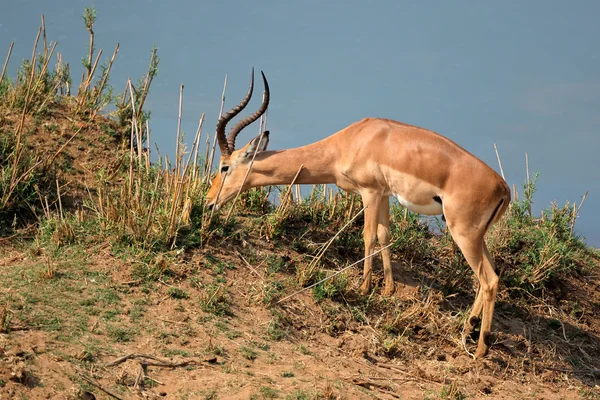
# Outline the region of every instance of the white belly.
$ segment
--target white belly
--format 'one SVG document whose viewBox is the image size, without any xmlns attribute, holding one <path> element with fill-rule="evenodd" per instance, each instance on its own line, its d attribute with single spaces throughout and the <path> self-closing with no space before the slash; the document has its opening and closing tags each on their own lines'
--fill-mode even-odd
<svg viewBox="0 0 600 400">
<path fill-rule="evenodd" d="M 443 213 L 442 205 L 432 198 L 429 204 L 424 204 L 416 205 L 408 201 L 399 195 L 397 194 L 393 194 L 398 200 L 400 204 L 409 210 L 415 213 L 426 215 L 438 215 Z"/>
</svg>

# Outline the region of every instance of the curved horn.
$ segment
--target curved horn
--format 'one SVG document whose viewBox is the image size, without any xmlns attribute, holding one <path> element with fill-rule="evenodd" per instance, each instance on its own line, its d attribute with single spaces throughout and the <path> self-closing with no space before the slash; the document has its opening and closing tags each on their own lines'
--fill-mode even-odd
<svg viewBox="0 0 600 400">
<path fill-rule="evenodd" d="M 230 131 L 228 135 L 228 145 L 233 151 L 235 148 L 235 141 L 237 136 L 241 130 L 255 121 L 264 114 L 268 107 L 270 96 L 269 86 L 263 71 L 261 71 L 265 89 L 263 101 L 259 109 L 253 114 L 238 122 Z"/>
<path fill-rule="evenodd" d="M 228 145 L 225 135 L 225 130 L 227 123 L 243 110 L 251 99 L 253 91 L 254 79 L 254 67 L 252 70 L 249 88 L 247 93 L 240 103 L 225 114 L 221 116 L 217 123 L 216 132 L 218 142 L 222 154 L 226 155 L 230 155 L 234 149 L 234 147 Z"/>
</svg>

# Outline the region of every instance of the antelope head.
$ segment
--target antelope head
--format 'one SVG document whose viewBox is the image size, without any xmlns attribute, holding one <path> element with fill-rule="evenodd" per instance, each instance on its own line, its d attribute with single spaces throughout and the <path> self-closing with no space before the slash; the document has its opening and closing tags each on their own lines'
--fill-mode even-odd
<svg viewBox="0 0 600 400">
<path fill-rule="evenodd" d="M 254 71 L 253 69 L 248 92 L 242 101 L 219 119 L 216 129 L 217 138 L 221 153 L 218 171 L 206 196 L 206 204 L 208 208 L 219 207 L 235 197 L 243 182 L 253 156 L 256 151 L 260 152 L 266 149 L 269 139 L 269 132 L 265 131 L 240 149 L 235 150 L 235 141 L 238 134 L 247 126 L 262 116 L 267 109 L 270 97 L 269 87 L 264 73 L 261 71 L 265 89 L 263 101 L 259 109 L 254 113 L 238 122 L 230 131 L 226 139 L 225 132 L 226 124 L 244 109 L 252 97 L 254 82 Z M 249 187 L 247 183 L 242 187 L 242 191 Z"/>
</svg>

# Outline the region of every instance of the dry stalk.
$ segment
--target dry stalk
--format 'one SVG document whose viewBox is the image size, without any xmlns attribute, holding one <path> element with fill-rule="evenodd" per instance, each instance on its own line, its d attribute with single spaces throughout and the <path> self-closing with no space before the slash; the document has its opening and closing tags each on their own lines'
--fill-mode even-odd
<svg viewBox="0 0 600 400">
<path fill-rule="evenodd" d="M 213 162 L 214 160 L 215 150 L 217 141 L 217 137 L 216 134 L 213 140 L 212 149 L 210 155 L 210 157 L 207 164 L 207 176 L 210 176 L 210 172 L 212 171 Z M 219 115 L 219 119 L 221 118 L 223 111 L 225 100 L 225 96 L 228 76 L 226 75 L 225 77 L 223 89 L 222 94 L 220 110 Z"/>
<path fill-rule="evenodd" d="M 314 267 L 320 260 L 323 256 L 326 251 L 329 247 L 342 232 L 360 215 L 361 215 L 368 206 L 365 206 L 360 210 L 341 228 L 336 233 L 329 241 L 322 246 L 318 253 L 316 258 L 313 260 L 309 266 L 309 269 Z"/>
<path fill-rule="evenodd" d="M 139 106 L 137 118 L 140 119 L 143 106 L 146 98 L 148 94 L 151 83 L 154 76 L 153 70 L 155 63 L 157 49 L 154 48 L 151 55 L 150 62 L 144 85 L 142 92 L 139 97 Z"/>
<path fill-rule="evenodd" d="M 204 157 L 205 161 L 202 178 L 202 183 L 206 182 L 210 183 L 210 180 L 211 172 L 208 168 L 208 164 L 210 155 L 210 135 L 211 134 L 207 133 L 206 144 L 205 156 Z"/>
<path fill-rule="evenodd" d="M 501 160 L 499 154 L 496 144 L 494 142 L 494 148 L 497 158 L 499 166 L 501 173 L 503 179 L 506 180 L 505 177 L 504 172 L 502 166 Z"/>
<path fill-rule="evenodd" d="M 189 165 L 192 158 L 193 158 L 192 171 L 189 177 L 192 182 L 195 180 L 196 167 L 197 161 L 197 156 L 198 150 L 204 118 L 204 112 L 200 119 L 199 123 L 194 140 L 192 144 L 192 147 L 185 165 L 183 175 L 184 177 L 188 176 Z M 186 190 L 185 198 L 188 199 L 190 189 L 192 185 L 187 185 Z"/>
<path fill-rule="evenodd" d="M 43 14 L 41 14 L 41 26 L 43 34 L 44 53 L 45 55 L 47 51 L 46 33 L 45 26 L 45 18 Z"/>
<path fill-rule="evenodd" d="M 48 159 L 46 160 L 46 164 L 47 166 L 51 165 L 54 160 L 75 137 L 80 133 L 83 128 L 84 127 L 80 127 L 60 148 Z"/>
<path fill-rule="evenodd" d="M 365 260 L 374 256 L 386 249 L 392 246 L 397 241 L 394 241 L 386 246 L 359 260 L 347 266 L 327 277 L 311 285 L 301 289 L 284 298 L 279 300 L 274 304 L 278 304 L 291 298 L 295 296 L 300 293 L 312 288 L 340 274 L 350 268 L 364 261 Z"/>
<path fill-rule="evenodd" d="M 77 93 L 82 95 L 79 98 L 79 107 L 83 107 L 87 98 L 89 94 L 89 87 L 93 78 L 93 74 L 94 74 L 103 51 L 100 49 L 96 57 L 96 59 L 91 69 L 91 74 L 88 70 L 88 74 L 87 78 L 82 78 L 82 82 L 80 86 L 79 93 Z"/>
<path fill-rule="evenodd" d="M 527 184 L 529 187 L 530 181 L 529 164 L 528 158 L 528 154 L 526 151 L 525 155 L 526 161 L 526 176 Z"/>
<path fill-rule="evenodd" d="M 42 68 L 38 77 L 35 84 L 33 92 L 35 93 L 38 89 L 39 85 L 43 83 L 43 79 L 46 74 L 49 62 L 52 57 L 54 52 L 57 45 L 57 43 L 54 43 L 51 49 L 49 54 L 44 54 L 43 63 Z M 35 68 L 35 65 L 31 66 Z"/>
<path fill-rule="evenodd" d="M 197 175 L 197 164 L 198 150 L 200 146 L 199 141 L 201 137 L 202 128 L 205 116 L 205 115 L 206 114 L 202 113 L 197 130 L 196 135 L 193 146 L 193 160 L 192 179 L 195 181 L 197 178 L 196 173 Z"/>
<path fill-rule="evenodd" d="M 175 170 L 178 175 L 181 171 L 180 170 L 180 161 L 181 153 L 180 155 L 181 150 L 180 145 L 181 125 L 182 113 L 182 109 L 183 93 L 184 85 L 181 83 L 180 88 L 179 105 L 177 125 L 177 129 L 176 150 L 176 163 Z"/>
<path fill-rule="evenodd" d="M 283 200 L 281 201 L 280 205 L 276 211 L 276 214 L 280 216 L 282 214 L 287 210 L 287 205 L 289 204 L 291 195 L 292 195 L 292 188 L 296 181 L 299 175 L 304 167 L 303 163 L 298 170 L 291 183 L 285 195 Z"/>
<path fill-rule="evenodd" d="M 149 121 L 148 119 L 144 122 L 146 122 L 146 134 L 147 146 L 146 145 L 147 152 L 145 153 L 146 159 L 145 157 L 146 163 L 146 173 L 149 174 L 150 170 L 150 148 L 151 150 L 150 143 L 150 134 Z"/>
<path fill-rule="evenodd" d="M 31 58 L 33 67 L 35 64 L 34 59 L 36 58 L 37 46 L 42 29 L 42 27 L 41 26 L 38 30 L 38 32 L 35 40 Z"/>
<path fill-rule="evenodd" d="M 134 96 L 133 87 L 130 79 L 128 79 L 128 85 L 129 89 L 132 108 L 132 119 L 131 123 L 130 144 L 130 160 L 129 180 L 130 184 L 129 197 L 131 197 L 131 184 L 133 181 L 133 168 L 134 150 L 133 146 L 134 140 L 134 135 L 137 131 L 137 121 L 136 117 Z M 139 141 L 138 146 L 139 148 Z"/>
<path fill-rule="evenodd" d="M 97 92 L 95 94 L 99 99 L 105 87 L 114 61 L 118 52 L 119 48 L 119 43 L 117 43 L 116 47 L 110 60 L 107 68 L 104 72 L 102 81 L 99 87 Z M 96 116 L 99 109 L 95 108 L 92 114 L 92 119 Z"/>
<path fill-rule="evenodd" d="M 577 205 L 577 208 L 575 203 L 574 202 L 572 217 L 570 225 L 570 235 L 572 236 L 574 232 L 575 221 L 577 218 L 579 214 L 579 212 L 587 196 L 588 192 L 587 190 L 582 197 L 582 199 L 578 207 Z"/>
<path fill-rule="evenodd" d="M 156 196 L 153 196 L 151 200 L 150 207 L 149 206 L 147 217 L 145 230 L 143 231 L 148 232 L 150 225 L 151 221 L 151 217 L 153 214 Z M 158 173 L 155 179 L 154 192 L 154 193 L 158 193 L 158 188 L 161 177 L 162 174 Z"/>
<path fill-rule="evenodd" d="M 64 215 L 63 212 L 61 196 L 60 189 L 60 187 L 58 179 L 56 179 L 57 194 L 58 198 L 59 209 L 60 213 L 59 213 L 61 221 L 65 220 L 64 219 Z"/>
<path fill-rule="evenodd" d="M 14 156 L 11 174 L 11 178 L 8 192 L 3 195 L 3 205 L 6 205 L 18 181 L 16 179 L 17 167 L 21 157 L 22 144 L 23 128 L 27 109 L 31 95 L 32 84 L 35 72 L 35 52 L 39 38 L 41 29 L 39 29 L 34 45 L 34 49 L 32 61 L 31 74 L 25 96 L 25 100 L 16 133 L 17 141 L 14 150 Z"/>
<path fill-rule="evenodd" d="M 14 42 L 11 42 L 9 49 L 2 71 L 0 75 L 0 83 L 1 83 L 5 75 L 6 69 L 11 55 L 14 44 Z"/>
</svg>

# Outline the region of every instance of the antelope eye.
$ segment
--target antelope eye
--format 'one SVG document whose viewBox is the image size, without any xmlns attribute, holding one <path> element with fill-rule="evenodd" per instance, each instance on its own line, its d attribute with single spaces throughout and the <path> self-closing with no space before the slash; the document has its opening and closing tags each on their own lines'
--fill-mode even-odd
<svg viewBox="0 0 600 400">
<path fill-rule="evenodd" d="M 221 168 L 221 172 L 222 174 L 226 173 L 229 169 L 229 166 L 222 166 Z"/>
</svg>

